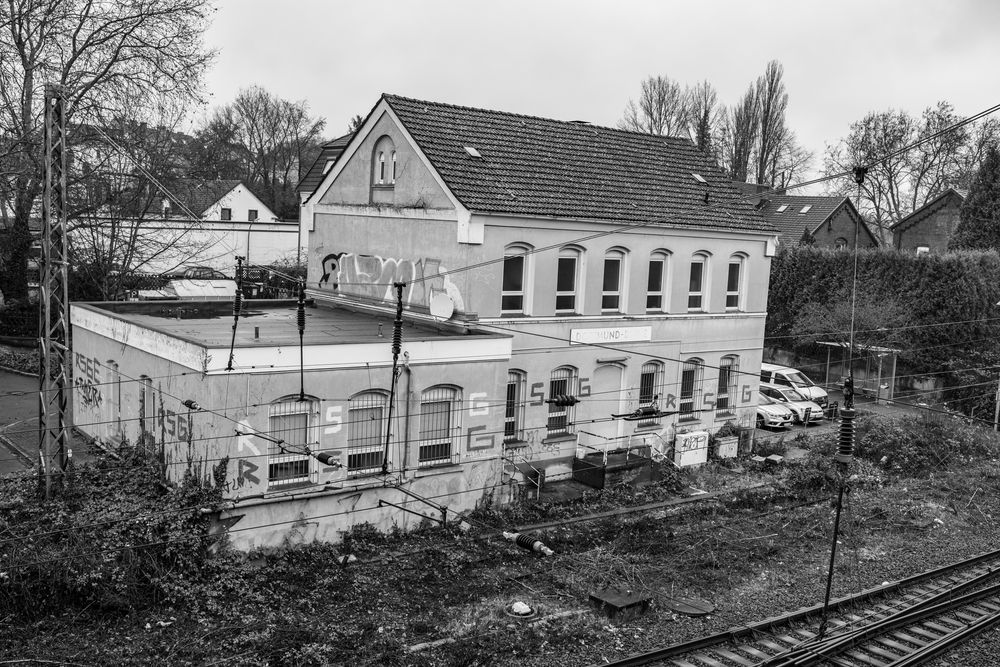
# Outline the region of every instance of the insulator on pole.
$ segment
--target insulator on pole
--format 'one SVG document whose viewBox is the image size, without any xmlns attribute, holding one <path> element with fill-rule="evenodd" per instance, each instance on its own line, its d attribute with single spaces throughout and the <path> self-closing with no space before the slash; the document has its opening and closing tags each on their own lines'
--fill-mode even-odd
<svg viewBox="0 0 1000 667">
<path fill-rule="evenodd" d="M 834 459 L 839 463 L 844 464 L 848 464 L 853 460 L 855 445 L 855 423 L 856 411 L 851 408 L 846 408 L 840 411 L 841 420 L 838 441 L 838 449 Z"/>
<path fill-rule="evenodd" d="M 305 306 L 305 297 L 304 288 L 300 287 L 297 306 L 297 325 L 300 336 L 304 334 L 306 321 Z"/>
</svg>

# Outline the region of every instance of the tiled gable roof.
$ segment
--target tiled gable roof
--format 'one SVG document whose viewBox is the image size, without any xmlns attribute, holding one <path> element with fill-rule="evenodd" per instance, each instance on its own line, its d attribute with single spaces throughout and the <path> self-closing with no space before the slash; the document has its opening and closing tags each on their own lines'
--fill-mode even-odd
<svg viewBox="0 0 1000 667">
<path fill-rule="evenodd" d="M 687 226 L 774 233 L 774 229 L 742 196 L 712 161 L 688 140 L 639 133 L 610 128 L 416 100 L 386 94 L 385 99 L 452 192 L 465 207 L 475 212 L 541 217 L 558 217 L 640 223 L 662 220 L 672 226 Z M 691 172 L 700 174 L 707 183 L 698 182 Z M 474 149 L 481 157 L 471 156 L 466 147 Z M 706 209 L 705 192 L 710 193 Z"/>
<path fill-rule="evenodd" d="M 848 201 L 847 197 L 781 195 L 767 193 L 760 195 L 763 199 L 760 209 L 765 219 L 772 223 L 780 232 L 779 242 L 795 244 L 799 242 L 807 229 L 811 234 L 822 224 L 839 210 Z M 810 207 L 806 213 L 802 213 L 803 208 Z M 778 211 L 784 206 L 784 210 Z"/>
<path fill-rule="evenodd" d="M 960 206 L 969 193 L 967 189 L 949 188 L 948 189 L 898 221 L 891 226 L 890 230 L 894 232 L 901 232 L 919 222 L 925 215 L 930 213 L 944 205 L 951 198 L 955 198 L 957 204 Z"/>
<path fill-rule="evenodd" d="M 322 146 L 320 154 L 295 188 L 298 193 L 312 194 L 322 181 L 325 175 L 327 163 L 338 158 L 353 137 L 353 132 L 328 142 Z"/>
</svg>

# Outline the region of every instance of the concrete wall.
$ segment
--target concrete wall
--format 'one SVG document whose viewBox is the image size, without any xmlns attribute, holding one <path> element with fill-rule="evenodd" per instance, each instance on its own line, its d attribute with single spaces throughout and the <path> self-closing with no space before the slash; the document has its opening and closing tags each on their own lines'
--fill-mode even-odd
<svg viewBox="0 0 1000 667">
<path fill-rule="evenodd" d="M 299 397 L 300 380 L 298 372 L 217 373 L 203 374 L 169 360 L 169 348 L 160 357 L 76 325 L 73 335 L 73 407 L 77 429 L 104 442 L 139 444 L 160 456 L 168 478 L 179 483 L 187 470 L 208 482 L 214 465 L 229 457 L 224 493 L 232 502 L 223 519 L 239 518 L 230 532 L 236 547 L 271 546 L 302 539 L 336 540 L 353 524 L 369 522 L 383 529 L 412 526 L 415 518 L 391 506 L 378 507 L 378 498 L 438 517 L 438 512 L 395 489 L 383 488 L 387 479 L 458 512 L 504 494 L 501 459 L 506 373 L 506 361 L 411 364 L 398 383 L 389 460 L 390 477 L 350 477 L 345 467 L 329 466 L 310 458 L 309 483 L 292 488 L 268 484 L 268 451 L 276 446 L 252 433 L 268 432 L 271 404 L 285 397 Z M 383 366 L 369 369 L 362 365 L 349 370 L 307 370 L 304 380 L 307 395 L 315 400 L 315 451 L 329 453 L 346 465 L 350 397 L 370 389 L 389 389 L 391 370 Z M 458 415 L 455 464 L 428 468 L 418 467 L 421 392 L 440 383 L 459 387 L 463 403 Z M 181 403 L 190 398 L 206 410 L 192 410 Z M 143 375 L 150 378 L 150 388 L 144 390 Z"/>
<path fill-rule="evenodd" d="M 902 230 L 894 230 L 893 235 L 894 246 L 900 250 L 913 252 L 919 247 L 927 247 L 931 253 L 945 252 L 952 234 L 959 221 L 959 214 L 962 201 L 958 196 L 951 195 L 943 202 L 929 211 L 918 215 L 917 220 L 904 222 Z"/>
</svg>

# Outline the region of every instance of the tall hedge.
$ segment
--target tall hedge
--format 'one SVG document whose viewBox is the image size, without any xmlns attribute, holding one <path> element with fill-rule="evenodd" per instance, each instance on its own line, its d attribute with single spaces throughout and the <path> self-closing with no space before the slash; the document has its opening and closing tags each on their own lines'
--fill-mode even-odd
<svg viewBox="0 0 1000 667">
<path fill-rule="evenodd" d="M 970 375 L 968 369 L 1000 365 L 1000 255 L 995 251 L 968 250 L 918 256 L 889 249 L 867 249 L 857 251 L 857 286 L 860 302 L 875 303 L 892 300 L 905 306 L 909 316 L 907 327 L 894 329 L 891 346 L 901 350 L 899 359 L 915 372 L 928 373 L 954 372 L 944 378 L 948 386 L 972 384 L 974 380 L 996 377 L 995 368 L 989 368 Z M 811 304 L 827 307 L 851 291 L 856 256 L 850 251 L 805 246 L 783 247 L 773 259 L 770 280 L 766 333 L 768 344 L 788 348 L 804 342 L 796 323 L 806 305 Z M 980 388 L 976 394 L 989 393 L 990 388 Z"/>
</svg>

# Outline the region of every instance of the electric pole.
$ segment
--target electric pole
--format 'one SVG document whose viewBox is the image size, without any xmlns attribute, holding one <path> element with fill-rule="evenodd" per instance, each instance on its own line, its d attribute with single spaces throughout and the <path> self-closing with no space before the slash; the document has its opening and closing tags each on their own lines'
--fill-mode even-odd
<svg viewBox="0 0 1000 667">
<path fill-rule="evenodd" d="M 66 160 L 64 87 L 54 84 L 46 84 L 44 94 L 44 167 L 45 175 L 42 206 L 42 228 L 39 291 L 39 346 L 40 358 L 39 427 L 40 431 L 39 454 L 39 473 L 42 477 L 45 499 L 51 499 L 62 484 L 62 474 L 71 455 L 68 445 L 66 420 L 68 395 L 69 343 L 66 212 Z"/>
</svg>

